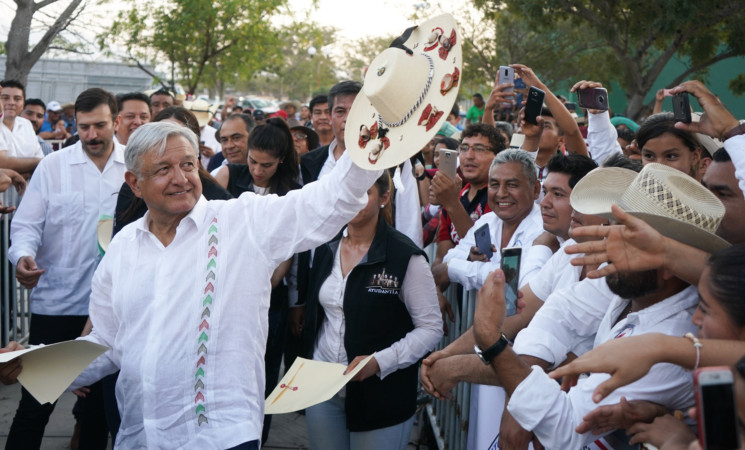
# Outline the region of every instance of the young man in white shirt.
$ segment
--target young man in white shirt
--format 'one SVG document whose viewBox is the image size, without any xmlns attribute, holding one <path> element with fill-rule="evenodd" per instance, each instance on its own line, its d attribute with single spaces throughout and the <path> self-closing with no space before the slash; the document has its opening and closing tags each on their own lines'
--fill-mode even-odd
<svg viewBox="0 0 745 450">
<path fill-rule="evenodd" d="M 25 86 L 16 80 L 3 80 L 0 84 L 0 102 L 3 108 L 3 121 L 2 130 L 8 149 L 0 149 L 0 166 L 14 170 L 29 178 L 38 164 L 44 156 L 32 124 L 26 119 L 20 116 L 24 107 L 25 95 Z"/>
<path fill-rule="evenodd" d="M 16 277 L 23 286 L 32 290 L 30 294 L 31 316 L 29 344 L 49 344 L 79 337 L 87 320 L 92 278 L 101 257 L 96 244 L 98 219 L 103 215 L 113 216 L 118 192 L 124 180 L 124 148 L 114 142 L 114 124 L 118 106 L 113 95 L 101 89 L 95 88 L 84 91 L 78 97 L 75 105 L 80 141 L 43 159 L 37 168 L 13 220 L 10 233 L 12 244 L 8 252 L 9 259 L 16 267 Z M 54 405 L 41 405 L 24 389 L 19 407 L 10 430 L 7 443 L 8 448 L 38 448 Z"/>
</svg>

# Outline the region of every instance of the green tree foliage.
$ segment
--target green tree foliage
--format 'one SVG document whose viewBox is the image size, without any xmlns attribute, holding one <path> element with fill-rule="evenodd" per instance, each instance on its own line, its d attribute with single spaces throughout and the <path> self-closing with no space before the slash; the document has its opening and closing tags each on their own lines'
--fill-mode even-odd
<svg viewBox="0 0 745 450">
<path fill-rule="evenodd" d="M 557 23 L 564 23 L 581 33 L 585 41 L 602 42 L 602 53 L 608 56 L 597 61 L 607 70 L 603 78 L 616 82 L 623 88 L 628 102 L 625 115 L 638 119 L 653 100 L 645 104 L 644 100 L 666 65 L 674 56 L 684 61 L 688 66 L 675 79 L 666 80 L 668 88 L 690 78 L 705 76 L 710 65 L 724 59 L 745 54 L 745 36 L 740 28 L 745 18 L 745 0 L 700 0 L 694 1 L 664 0 L 548 0 L 541 2 L 527 2 L 523 0 L 474 0 L 477 6 L 486 11 L 497 13 L 505 9 L 509 12 L 525 19 L 537 34 L 537 39 L 551 42 L 556 39 Z M 563 59 L 555 63 L 570 67 L 575 64 L 575 59 Z M 575 78 L 584 78 L 586 73 L 577 68 Z M 615 64 L 608 64 L 608 57 L 615 60 Z"/>
<path fill-rule="evenodd" d="M 132 6 L 119 14 L 110 31 L 98 38 L 102 47 L 109 44 L 108 40 L 125 48 L 129 58 L 138 62 L 147 61 L 157 68 L 168 64 L 175 68 L 176 76 L 184 85 L 188 93 L 194 93 L 200 84 L 213 87 L 248 76 L 272 63 L 278 57 L 279 39 L 278 33 L 272 26 L 269 19 L 284 4 L 286 0 L 169 0 L 165 2 L 146 2 L 127 0 Z"/>
</svg>

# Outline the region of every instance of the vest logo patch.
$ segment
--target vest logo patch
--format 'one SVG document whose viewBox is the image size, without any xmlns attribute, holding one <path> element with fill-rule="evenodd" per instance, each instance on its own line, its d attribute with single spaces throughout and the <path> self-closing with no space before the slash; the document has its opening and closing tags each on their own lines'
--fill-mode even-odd
<svg viewBox="0 0 745 450">
<path fill-rule="evenodd" d="M 400 283 L 398 277 L 386 273 L 384 268 L 381 272 L 373 275 L 368 283 L 367 289 L 368 293 L 399 295 Z"/>
</svg>

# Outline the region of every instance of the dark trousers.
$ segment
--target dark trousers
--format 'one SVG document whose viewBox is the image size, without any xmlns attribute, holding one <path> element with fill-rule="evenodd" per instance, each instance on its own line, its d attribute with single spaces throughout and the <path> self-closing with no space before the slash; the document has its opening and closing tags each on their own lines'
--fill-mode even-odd
<svg viewBox="0 0 745 450">
<path fill-rule="evenodd" d="M 45 428 L 56 404 L 40 404 L 29 392 L 22 388 L 22 394 L 20 402 L 11 426 L 6 444 L 6 449 L 36 449 L 40 448 Z M 74 339 L 80 336 L 87 320 L 87 316 L 52 316 L 31 314 L 29 344 L 33 345 L 42 344 L 51 344 Z"/>
</svg>

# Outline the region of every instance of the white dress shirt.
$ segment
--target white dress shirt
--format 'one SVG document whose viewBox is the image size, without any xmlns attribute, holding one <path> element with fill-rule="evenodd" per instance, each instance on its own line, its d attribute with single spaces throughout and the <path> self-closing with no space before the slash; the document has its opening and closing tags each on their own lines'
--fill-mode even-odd
<svg viewBox="0 0 745 450">
<path fill-rule="evenodd" d="M 537 357 L 554 366 L 564 361 L 568 352 L 575 351 L 582 342 L 589 339 L 593 342 L 600 323 L 609 308 L 614 295 L 608 287 L 605 278 L 594 279 L 586 278 L 581 281 L 570 285 L 562 289 L 554 290 L 544 302 L 527 327 L 520 331 L 514 341 L 513 350 L 517 353 Z"/>
<path fill-rule="evenodd" d="M 448 251 L 442 261 L 447 264 L 448 275 L 451 281 L 459 283 L 467 290 L 474 289 L 481 289 L 489 273 L 500 267 L 501 261 L 501 250 L 498 245 L 502 240 L 503 221 L 493 212 L 489 212 L 479 218 L 460 241 L 457 246 Z M 539 205 L 533 204 L 531 211 L 521 222 L 513 234 L 506 248 L 513 247 L 521 247 L 525 250 L 532 245 L 533 241 L 544 231 L 542 217 Z M 485 224 L 489 224 L 492 242 L 497 249 L 489 262 L 474 261 L 468 261 L 471 247 L 475 246 L 475 231 Z M 521 257 L 521 277 L 525 259 Z"/>
<path fill-rule="evenodd" d="M 2 127 L 11 132 L 6 138 L 8 146 L 7 157 L 26 158 L 43 158 L 44 154 L 37 138 L 37 136 L 30 121 L 22 117 L 16 117 L 14 123 L 12 131 L 8 129 L 3 121 Z"/>
<path fill-rule="evenodd" d="M 237 199 L 209 202 L 202 197 L 189 214 L 179 223 L 173 241 L 166 247 L 148 230 L 149 213 L 115 235 L 94 277 L 90 311 L 94 331 L 84 339 L 112 347 L 81 374 L 71 388 L 86 385 L 120 368 L 116 393 L 122 420 L 116 444 L 118 448 L 229 448 L 261 437 L 265 387 L 264 360 L 271 287 L 270 278 L 277 265 L 294 254 L 319 245 L 329 240 L 366 205 L 366 192 L 380 173 L 354 167 L 348 157 L 341 157 L 334 172 L 324 179 L 281 197 L 246 192 Z"/>
<path fill-rule="evenodd" d="M 421 208 L 417 183 L 414 177 L 411 161 L 407 159 L 398 173 L 400 173 L 400 179 L 393 178 L 394 184 L 396 188 L 395 195 L 395 228 L 414 242 L 418 247 L 423 248 L 423 236 L 421 216 Z"/>
<path fill-rule="evenodd" d="M 723 144 L 735 167 L 735 175 L 738 180 L 740 189 L 745 193 L 745 135 L 738 135 L 726 140 Z"/>
<path fill-rule="evenodd" d="M 399 296 L 404 303 L 415 327 L 406 336 L 389 347 L 376 352 L 375 358 L 380 368 L 380 379 L 384 378 L 391 373 L 414 364 L 436 345 L 442 336 L 442 320 L 433 277 L 425 256 L 415 255 L 410 258 Z M 331 272 L 320 288 L 319 301 L 323 308 L 325 316 L 317 338 L 313 359 L 347 365 L 348 363 L 344 340 L 346 325 L 343 307 L 347 278 L 342 276 L 340 257 L 341 253 L 337 247 Z"/>
<path fill-rule="evenodd" d="M 617 131 L 610 120 L 609 112 L 607 111 L 598 114 L 588 113 L 588 123 L 587 146 L 591 157 L 600 167 L 608 157 L 618 153 L 623 153 L 620 145 L 617 140 L 618 136 Z"/>
<path fill-rule="evenodd" d="M 43 158 L 34 173 L 12 221 L 10 236 L 12 244 L 8 252 L 9 259 L 15 266 L 21 257 L 30 256 L 34 258 L 39 268 L 46 270 L 30 293 L 32 313 L 48 315 L 87 315 L 92 276 L 100 258 L 97 242 L 97 222 L 101 216 L 113 216 L 118 193 L 124 181 L 125 168 L 123 147 L 115 143 L 113 152 L 102 173 L 82 149 L 81 142 L 77 143 Z"/>
<path fill-rule="evenodd" d="M 676 364 L 655 364 L 647 374 L 639 380 L 616 390 L 597 404 L 592 400 L 593 392 L 598 385 L 611 377 L 607 374 L 595 373 L 579 380 L 578 384 L 567 393 L 538 366 L 534 366 L 530 374 L 516 388 L 508 403 L 508 410 L 522 427 L 533 432 L 546 448 L 578 450 L 599 438 L 591 432 L 579 434 L 573 430 L 582 422 L 584 416 L 599 406 L 619 403 L 622 395 L 629 400 L 645 400 L 658 403 L 672 410 L 686 410 L 694 404 L 692 378 L 692 373 Z M 679 337 L 697 329 L 690 321 L 698 303 L 698 294 L 695 287 L 690 286 L 682 291 L 641 311 L 629 313 L 627 317 L 613 324 L 629 302 L 615 295 L 597 331 L 595 346 L 617 338 L 656 332 Z"/>
</svg>

